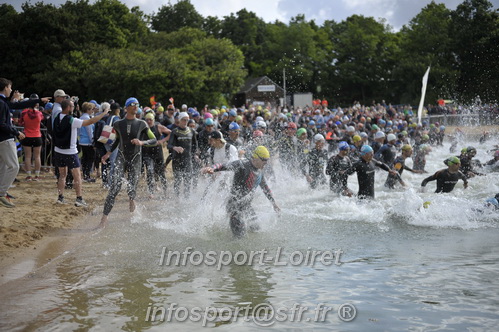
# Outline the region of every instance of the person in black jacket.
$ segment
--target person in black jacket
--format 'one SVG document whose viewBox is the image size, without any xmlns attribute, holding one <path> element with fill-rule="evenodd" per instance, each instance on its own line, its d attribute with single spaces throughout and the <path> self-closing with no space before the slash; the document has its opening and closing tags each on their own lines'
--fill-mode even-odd
<svg viewBox="0 0 499 332">
<path fill-rule="evenodd" d="M 34 99 L 23 102 L 12 102 L 8 99 L 12 93 L 12 81 L 4 78 L 0 78 L 0 205 L 6 207 L 12 208 L 16 206 L 9 199 L 13 196 L 8 195 L 7 191 L 12 184 L 19 171 L 19 164 L 17 156 L 17 152 L 15 138 L 21 140 L 25 138 L 24 134 L 13 127 L 11 117 L 11 109 L 21 109 L 33 107 L 37 104 L 47 103 L 50 98 Z M 20 96 L 19 92 L 15 91 L 13 98 L 16 99 Z"/>
</svg>

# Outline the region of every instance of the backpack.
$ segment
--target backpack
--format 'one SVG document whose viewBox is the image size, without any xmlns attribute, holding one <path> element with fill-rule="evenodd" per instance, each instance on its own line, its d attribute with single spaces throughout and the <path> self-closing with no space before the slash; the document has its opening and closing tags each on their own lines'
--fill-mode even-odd
<svg viewBox="0 0 499 332">
<path fill-rule="evenodd" d="M 95 124 L 92 140 L 94 147 L 97 143 L 101 143 L 97 141 L 100 137 L 102 133 L 102 131 L 106 123 L 101 119 L 96 123 Z"/>
<path fill-rule="evenodd" d="M 230 158 L 230 148 L 232 145 L 228 143 L 226 143 L 225 146 L 225 157 L 228 161 Z M 210 153 L 212 165 L 214 162 L 214 155 L 215 149 L 212 147 L 210 147 Z"/>
<path fill-rule="evenodd" d="M 54 120 L 54 126 L 53 131 L 54 145 L 59 148 L 64 149 L 69 149 L 71 144 L 72 123 L 73 117 L 67 114 L 61 121 L 59 114 Z"/>
</svg>

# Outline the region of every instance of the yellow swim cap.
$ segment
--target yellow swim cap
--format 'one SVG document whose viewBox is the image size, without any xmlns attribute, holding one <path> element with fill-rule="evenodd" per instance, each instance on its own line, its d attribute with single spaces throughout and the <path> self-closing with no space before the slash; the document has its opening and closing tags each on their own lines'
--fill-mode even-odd
<svg viewBox="0 0 499 332">
<path fill-rule="evenodd" d="M 155 117 L 153 113 L 148 113 L 145 115 L 145 119 L 150 119 L 154 120 L 155 118 Z"/>
<path fill-rule="evenodd" d="M 412 149 L 411 145 L 407 144 L 405 144 L 404 146 L 403 144 L 402 151 L 408 151 L 412 150 Z"/>
<path fill-rule="evenodd" d="M 353 142 L 358 142 L 362 140 L 362 138 L 358 135 L 354 135 L 352 139 L 353 139 Z"/>
<path fill-rule="evenodd" d="M 252 157 L 253 155 L 253 158 L 269 159 L 270 158 L 270 154 L 267 148 L 263 146 L 258 146 L 254 151 Z"/>
</svg>

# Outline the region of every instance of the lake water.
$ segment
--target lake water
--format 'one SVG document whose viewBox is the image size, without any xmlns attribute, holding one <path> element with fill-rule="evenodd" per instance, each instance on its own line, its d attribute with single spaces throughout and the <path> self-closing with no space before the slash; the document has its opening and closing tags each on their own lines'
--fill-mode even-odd
<svg viewBox="0 0 499 332">
<path fill-rule="evenodd" d="M 165 200 L 141 200 L 134 215 L 126 212 L 124 191 L 118 198 L 121 202 L 111 213 L 108 227 L 101 231 L 66 236 L 70 243 L 61 254 L 24 277 L 0 284 L 0 329 L 12 331 L 58 331 L 81 330 L 104 331 L 199 331 L 205 326 L 224 331 L 254 331 L 267 329 L 282 330 L 351 331 L 452 330 L 493 331 L 499 326 L 499 214 L 491 212 L 477 213 L 474 208 L 482 208 L 485 199 L 499 193 L 499 172 L 471 179 L 469 188 L 464 190 L 461 181 L 451 194 L 434 194 L 435 182 L 428 183 L 426 194 L 418 191 L 422 179 L 444 166 L 442 160 L 449 156 L 448 143 L 429 154 L 427 166 L 428 174 L 421 175 L 404 172 L 403 177 L 411 188 L 390 191 L 382 187 L 387 175 L 381 170 L 376 173 L 376 201 L 361 204 L 354 199 L 334 197 L 326 188 L 311 192 L 304 180 L 285 176 L 276 164 L 276 179 L 269 184 L 282 211 L 278 217 L 260 190 L 253 201 L 262 229 L 239 240 L 233 238 L 228 225 L 223 198 L 212 192 L 202 205 L 193 199 L 176 202 Z M 485 152 L 493 145 L 469 142 L 478 148 L 477 158 L 484 162 L 492 158 Z M 89 216 L 86 227 L 97 225 L 99 216 Z M 349 180 L 351 189 L 358 190 L 354 174 Z M 424 201 L 432 202 L 427 209 L 421 208 Z"/>
</svg>

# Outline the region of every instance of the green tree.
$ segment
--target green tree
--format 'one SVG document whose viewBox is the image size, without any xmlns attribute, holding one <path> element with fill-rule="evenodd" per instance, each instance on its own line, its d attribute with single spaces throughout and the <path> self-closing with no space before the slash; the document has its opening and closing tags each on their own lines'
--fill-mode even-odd
<svg viewBox="0 0 499 332">
<path fill-rule="evenodd" d="M 395 35 L 390 31 L 388 26 L 375 20 L 371 17 L 354 15 L 336 25 L 331 25 L 331 36 L 334 47 L 333 72 L 329 79 L 335 80 L 339 87 L 335 92 L 339 102 L 350 103 L 355 100 L 369 104 L 374 98 L 379 100 L 385 97 L 391 80 L 394 63 L 398 53 L 398 48 Z"/>
<path fill-rule="evenodd" d="M 180 30 L 181 28 L 188 27 L 201 29 L 203 25 L 204 19 L 196 10 L 189 0 L 181 0 L 175 4 L 164 5 L 159 9 L 158 13 L 153 15 L 151 21 L 151 25 L 152 29 L 158 32 L 163 31 L 167 33 Z"/>
<path fill-rule="evenodd" d="M 479 96 L 484 101 L 497 101 L 499 97 L 499 17 L 498 11 L 493 11 L 491 3 L 486 0 L 466 0 L 451 13 L 452 20 L 451 23 L 451 35 L 453 38 L 453 50 L 458 61 L 457 68 L 460 74 L 457 83 L 457 98 L 465 102 L 470 102 Z"/>
<path fill-rule="evenodd" d="M 451 11 L 442 4 L 431 2 L 405 26 L 400 31 L 400 53 L 394 73 L 394 88 L 399 98 L 397 102 L 417 104 L 421 96 L 421 81 L 427 67 L 431 65 L 431 70 L 426 95 L 426 101 L 433 104 L 440 97 L 450 97 L 456 87 L 454 83 L 458 73 L 455 69 L 455 59 L 452 50 L 452 41 L 449 33 L 450 17 Z"/>
</svg>

